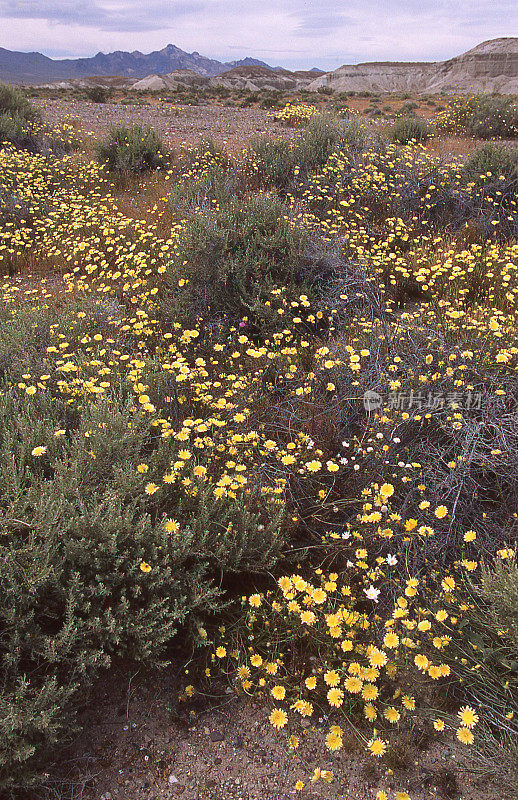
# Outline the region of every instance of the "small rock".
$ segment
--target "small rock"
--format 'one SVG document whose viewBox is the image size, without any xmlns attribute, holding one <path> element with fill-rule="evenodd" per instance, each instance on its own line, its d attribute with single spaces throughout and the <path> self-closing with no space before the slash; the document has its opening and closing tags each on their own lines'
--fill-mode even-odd
<svg viewBox="0 0 518 800">
<path fill-rule="evenodd" d="M 219 731 L 215 730 L 210 733 L 210 737 L 211 741 L 216 742 L 224 741 L 224 735 Z"/>
<path fill-rule="evenodd" d="M 168 778 L 168 783 L 171 785 L 176 784 L 180 783 L 179 782 L 175 775 L 171 773 Z"/>
</svg>

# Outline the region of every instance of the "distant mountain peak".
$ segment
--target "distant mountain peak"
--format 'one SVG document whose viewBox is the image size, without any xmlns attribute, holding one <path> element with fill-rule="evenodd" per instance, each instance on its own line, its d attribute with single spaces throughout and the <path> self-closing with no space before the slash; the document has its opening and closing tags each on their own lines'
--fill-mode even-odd
<svg viewBox="0 0 518 800">
<path fill-rule="evenodd" d="M 242 66 L 262 66 L 272 69 L 265 62 L 249 57 L 227 63 L 201 55 L 197 50 L 189 53 L 169 42 L 163 49 L 146 54 L 138 50 L 130 52 L 119 50 L 109 53 L 98 52 L 92 57 L 56 60 L 47 57 L 37 52 L 28 53 L 12 51 L 0 48 L 0 81 L 35 84 L 62 80 L 115 75 L 140 79 L 154 74 L 159 75 L 168 74 L 179 69 L 190 70 L 207 77 L 215 77 L 235 67 Z"/>
</svg>

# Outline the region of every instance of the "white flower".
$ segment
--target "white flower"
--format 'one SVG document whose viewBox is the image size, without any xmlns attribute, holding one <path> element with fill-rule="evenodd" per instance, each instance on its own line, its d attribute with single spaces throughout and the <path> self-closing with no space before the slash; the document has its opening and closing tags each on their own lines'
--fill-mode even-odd
<svg viewBox="0 0 518 800">
<path fill-rule="evenodd" d="M 386 558 L 386 560 L 387 564 L 391 565 L 395 565 L 399 562 L 398 561 L 397 557 L 391 554 L 388 554 Z"/>
<path fill-rule="evenodd" d="M 378 601 L 378 597 L 380 593 L 380 590 L 375 588 L 372 584 L 371 584 L 369 588 L 363 590 L 367 597 L 367 598 L 372 600 L 377 603 Z"/>
</svg>

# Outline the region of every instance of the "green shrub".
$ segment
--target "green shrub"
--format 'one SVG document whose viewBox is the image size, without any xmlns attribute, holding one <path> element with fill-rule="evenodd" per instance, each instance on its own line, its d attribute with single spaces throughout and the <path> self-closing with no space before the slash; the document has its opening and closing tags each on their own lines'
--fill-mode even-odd
<svg viewBox="0 0 518 800">
<path fill-rule="evenodd" d="M 155 494 L 145 493 L 146 478 L 136 467 L 145 461 L 151 476 L 164 475 L 176 460 L 181 443 L 172 438 L 157 437 L 152 417 L 137 410 L 131 386 L 113 389 L 108 396 L 74 410 L 59 392 L 40 391 L 32 398 L 16 386 L 29 370 L 34 380 L 53 369 L 47 350 L 56 320 L 68 330 L 70 344 L 76 348 L 80 370 L 88 368 L 89 354 L 81 362 L 80 339 L 99 330 L 110 315 L 103 303 L 87 300 L 61 308 L 26 308 L 13 319 L 7 308 L 0 308 L 0 791 L 2 798 L 16 791 L 24 799 L 31 784 L 39 780 L 50 760 L 75 728 L 74 715 L 80 693 L 114 658 L 125 657 L 150 664 L 163 662 L 173 635 L 200 644 L 198 629 L 207 616 L 227 605 L 222 588 L 236 575 L 263 574 L 273 568 L 284 544 L 279 532 L 282 514 L 267 509 L 261 499 L 215 500 L 211 482 L 191 496 L 168 484 Z M 171 388 L 161 368 L 154 373 L 151 361 L 147 380 L 156 405 L 169 405 Z M 182 535 L 166 530 L 165 519 L 177 519 Z M 77 311 L 89 312 L 75 332 L 68 322 L 78 321 Z M 35 447 L 47 448 L 41 455 L 32 453 Z M 140 568 L 144 562 L 152 567 L 147 573 Z M 209 474 L 214 465 L 204 461 Z M 204 463 L 201 451 L 196 462 Z"/>
<path fill-rule="evenodd" d="M 21 91 L 10 86 L 0 85 L 0 145 L 6 143 L 12 145 L 19 150 L 26 150 L 32 153 L 41 153 L 46 155 L 61 156 L 65 153 L 78 148 L 78 138 L 70 131 L 70 127 L 57 126 L 53 128 L 42 123 L 40 111 L 30 103 Z"/>
<path fill-rule="evenodd" d="M 92 102 L 97 103 L 104 103 L 108 100 L 110 93 L 108 89 L 104 87 L 100 86 L 92 86 L 85 89 L 86 98 Z"/>
<path fill-rule="evenodd" d="M 470 105 L 470 114 L 467 121 L 467 132 L 471 135 L 482 139 L 501 138 L 512 138 L 518 136 L 518 107 L 512 98 L 490 97 L 483 97 L 474 99 Z"/>
<path fill-rule="evenodd" d="M 400 113 L 405 115 L 409 114 L 413 114 L 418 107 L 418 103 L 417 103 L 413 101 L 407 101 L 402 105 L 400 109 Z"/>
<path fill-rule="evenodd" d="M 214 163 L 206 168 L 201 174 L 179 182 L 172 187 L 169 201 L 172 211 L 181 216 L 185 212 L 192 212 L 195 208 L 216 203 L 220 206 L 228 204 L 238 189 L 238 177 L 219 163 Z"/>
<path fill-rule="evenodd" d="M 33 125 L 40 120 L 40 112 L 31 103 L 19 89 L 0 83 L 0 143 L 9 143 L 20 149 L 27 149 L 33 151 L 38 149 L 39 141 Z"/>
<path fill-rule="evenodd" d="M 294 178 L 294 171 L 296 164 L 296 159 L 292 142 L 288 140 L 278 140 L 271 137 L 263 136 L 253 141 L 252 150 L 255 155 L 260 176 L 266 185 L 275 186 L 280 189 L 285 189 Z"/>
<path fill-rule="evenodd" d="M 34 122 L 40 119 L 41 115 L 38 109 L 34 107 L 23 93 L 17 88 L 4 84 L 0 84 L 0 115 L 6 114 L 13 118 L 30 122 Z"/>
<path fill-rule="evenodd" d="M 255 140 L 252 145 L 252 151 L 255 155 L 259 170 L 259 176 L 267 186 L 274 186 L 281 190 L 286 190 L 295 176 L 295 168 L 298 167 L 298 173 L 301 177 L 322 166 L 339 143 L 341 138 L 341 131 L 338 125 L 330 116 L 315 114 L 310 120 L 307 126 L 297 137 L 287 140 L 277 140 L 266 137 L 262 137 Z"/>
<path fill-rule="evenodd" d="M 167 276 L 169 287 L 163 301 L 162 312 L 171 322 L 177 318 L 192 326 L 199 315 L 208 320 L 221 320 L 228 315 L 230 323 L 246 316 L 263 330 L 279 323 L 279 317 L 270 305 L 272 289 L 276 286 L 292 285 L 300 280 L 299 271 L 306 247 L 307 237 L 299 227 L 293 226 L 287 215 L 289 210 L 276 196 L 265 194 L 241 197 L 232 196 L 227 205 L 216 211 L 194 212 L 186 223 L 177 247 L 176 257 Z M 189 281 L 181 290 L 177 288 L 180 277 Z"/>
<path fill-rule="evenodd" d="M 280 100 L 276 97 L 264 97 L 260 102 L 260 107 L 264 109 L 268 109 L 277 108 L 279 105 Z"/>
<path fill-rule="evenodd" d="M 161 138 L 154 129 L 138 125 L 112 127 L 107 137 L 96 144 L 96 152 L 99 163 L 106 164 L 110 171 L 122 173 L 140 173 L 158 168 L 166 164 L 166 156 Z"/>
<path fill-rule="evenodd" d="M 516 743 L 518 732 L 518 564 L 512 550 L 506 548 L 501 552 L 509 557 L 498 557 L 482 564 L 480 580 L 465 582 L 458 594 L 446 608 L 454 614 L 454 607 L 461 607 L 463 611 L 449 647 L 444 650 L 444 657 L 455 677 L 460 678 L 463 688 L 463 698 L 484 711 L 483 733 L 479 737 L 479 748 L 475 755 L 474 762 L 481 774 L 490 775 L 511 793 L 505 796 L 513 797 L 518 790 L 518 750 Z M 444 608 L 444 598 L 440 598 L 437 605 Z"/>
<path fill-rule="evenodd" d="M 475 151 L 465 164 L 464 173 L 466 177 L 479 183 L 486 182 L 488 177 L 497 178 L 503 176 L 506 178 L 518 178 L 518 148 L 511 149 L 490 143 L 487 143 Z M 491 173 L 490 177 L 486 173 Z M 485 182 L 482 176 L 485 176 Z"/>
<path fill-rule="evenodd" d="M 430 136 L 430 131 L 429 127 L 425 121 L 417 117 L 407 116 L 396 121 L 393 126 L 389 129 L 388 134 L 390 141 L 405 145 L 411 141 L 424 142 L 428 140 Z"/>
<path fill-rule="evenodd" d="M 5 113 L 0 115 L 0 143 L 3 144 L 7 143 L 13 145 L 15 148 L 29 150 L 36 153 L 38 147 L 38 139 L 31 127 L 24 118 L 19 117 L 15 114 L 11 115 Z"/>
<path fill-rule="evenodd" d="M 210 485 L 191 498 L 182 499 L 175 488 L 149 497 L 136 467 L 143 461 L 163 473 L 173 461 L 179 444 L 156 436 L 152 425 L 134 409 L 134 401 L 115 394 L 74 413 L 65 401 L 44 392 L 33 402 L 17 388 L 0 394 L 0 789 L 3 798 L 15 791 L 24 796 L 29 786 L 43 776 L 45 765 L 75 728 L 74 711 L 80 693 L 113 658 L 124 657 L 156 665 L 164 659 L 166 646 L 177 632 L 195 637 L 205 617 L 226 605 L 220 582 L 231 573 L 265 572 L 275 564 L 282 543 L 278 533 L 280 517 L 271 516 L 266 525 L 240 502 L 215 502 Z M 32 320 L 39 329 L 40 362 L 45 352 L 45 318 L 40 314 Z M 179 520 L 182 536 L 167 532 L 163 515 Z M 5 368 L 14 376 L 20 355 Z M 42 456 L 31 455 L 36 446 L 47 448 Z M 54 435 L 59 428 L 67 432 L 59 438 Z M 140 565 L 152 565 L 146 573 Z M 24 338 L 17 334 L 18 347 Z"/>
<path fill-rule="evenodd" d="M 490 566 L 485 563 L 482 567 L 482 578 L 479 590 L 480 595 L 490 609 L 489 614 L 494 627 L 497 631 L 505 631 L 505 636 L 518 657 L 518 565 L 515 557 L 507 559 L 499 558 Z M 518 662 L 513 670 L 518 673 Z"/>
</svg>

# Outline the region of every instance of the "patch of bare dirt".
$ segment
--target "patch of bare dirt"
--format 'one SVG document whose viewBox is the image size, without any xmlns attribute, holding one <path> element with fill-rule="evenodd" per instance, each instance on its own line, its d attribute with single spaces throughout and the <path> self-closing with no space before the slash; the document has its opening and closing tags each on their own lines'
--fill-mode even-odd
<svg viewBox="0 0 518 800">
<path fill-rule="evenodd" d="M 468 751 L 456 742 L 438 738 L 419 744 L 419 731 L 401 737 L 392 771 L 359 748 L 353 734 L 344 731 L 344 748 L 338 753 L 329 753 L 322 744 L 322 736 L 306 721 L 299 729 L 300 744 L 296 758 L 286 745 L 286 734 L 274 732 L 267 719 L 268 711 L 264 706 L 228 693 L 218 699 L 196 696 L 191 705 L 179 700 L 180 681 L 185 679 L 182 669 L 169 667 L 159 672 L 148 673 L 125 669 L 113 670 L 97 683 L 80 717 L 83 731 L 68 752 L 57 756 L 48 793 L 30 799 L 47 800 L 51 797 L 63 800 L 170 800 L 176 797 L 192 800 L 281 800 L 293 796 L 303 798 L 318 797 L 324 800 L 374 800 L 377 790 L 384 789 L 391 798 L 394 792 L 406 790 L 413 800 L 429 800 L 443 797 L 452 800 L 508 800 L 505 790 L 488 783 L 479 784 L 469 776 L 469 765 L 465 761 Z M 308 780 L 316 767 L 333 771 L 335 777 L 332 784 Z M 301 792 L 294 789 L 297 779 L 306 783 Z"/>
</svg>

